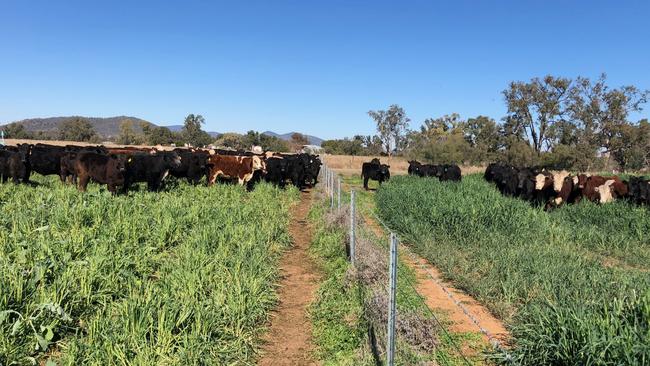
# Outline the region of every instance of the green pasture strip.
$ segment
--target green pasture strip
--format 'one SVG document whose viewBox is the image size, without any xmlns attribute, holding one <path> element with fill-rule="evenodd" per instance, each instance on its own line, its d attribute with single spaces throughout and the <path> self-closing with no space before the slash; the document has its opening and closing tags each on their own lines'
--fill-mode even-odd
<svg viewBox="0 0 650 366">
<path fill-rule="evenodd" d="M 85 195 L 51 178 L 37 178 L 38 187 L 0 185 L 0 364 L 25 364 L 50 359 L 62 364 L 106 365 L 115 364 L 151 365 L 230 364 L 253 364 L 263 324 L 267 321 L 268 311 L 276 302 L 274 284 L 277 279 L 277 263 L 282 250 L 291 242 L 287 232 L 289 206 L 297 199 L 296 190 L 282 191 L 263 183 L 250 193 L 237 186 L 195 187 L 180 183 L 168 191 L 158 193 L 132 192 L 127 196 L 112 197 L 105 189 L 94 186 Z"/>
<path fill-rule="evenodd" d="M 321 269 L 323 276 L 315 300 L 310 307 L 310 316 L 312 324 L 313 339 L 317 347 L 316 356 L 325 365 L 372 365 L 368 343 L 367 325 L 363 315 L 363 292 L 358 283 L 345 278 L 350 265 L 347 259 L 344 244 L 346 232 L 342 228 L 336 227 L 329 227 L 325 224 L 326 206 L 324 201 L 315 201 L 310 212 L 309 218 L 312 224 L 312 241 L 309 252 Z"/>
<path fill-rule="evenodd" d="M 649 261 L 650 215 L 646 209 L 620 202 L 600 206 L 589 203 L 563 207 L 549 214 L 520 200 L 504 197 L 479 175 L 465 176 L 462 183 L 440 183 L 436 179 L 411 177 L 396 177 L 377 191 L 376 198 L 378 211 L 383 219 L 409 241 L 418 253 L 442 270 L 444 274 L 510 324 L 515 343 L 513 349 L 518 362 L 525 364 L 647 364 L 650 360 L 650 284 Z"/>
<path fill-rule="evenodd" d="M 418 282 L 414 270 L 404 263 L 405 256 L 409 255 L 406 248 L 399 247 L 398 270 L 397 307 L 403 311 L 414 311 L 428 318 L 433 315 L 440 321 L 447 331 L 438 330 L 439 342 L 433 354 L 428 356 L 441 365 L 466 365 L 465 361 L 456 349 L 457 345 L 465 352 L 469 351 L 477 356 L 467 358 L 471 364 L 482 364 L 485 359 L 481 356 L 491 347 L 483 341 L 480 333 L 466 332 L 453 332 L 448 329 L 451 324 L 447 314 L 434 309 L 429 309 L 415 289 Z M 361 177 L 347 176 L 342 178 L 342 182 L 356 189 L 356 201 L 358 214 L 362 217 L 377 220 L 374 216 L 375 208 L 375 191 L 367 191 L 363 189 Z M 389 243 L 389 235 L 382 226 L 380 236 L 369 228 L 361 226 L 357 235 L 363 235 L 385 251 L 388 257 Z M 423 362 L 422 355 L 418 356 L 411 356 L 407 360 L 411 362 Z M 343 195 L 345 204 L 349 204 L 349 188 Z M 369 188 L 377 188 L 378 184 L 374 186 L 369 183 Z"/>
</svg>

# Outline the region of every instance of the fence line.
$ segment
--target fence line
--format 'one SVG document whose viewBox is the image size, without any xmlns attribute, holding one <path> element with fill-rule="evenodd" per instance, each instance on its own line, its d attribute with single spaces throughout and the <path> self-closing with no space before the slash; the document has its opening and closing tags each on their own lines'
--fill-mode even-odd
<svg viewBox="0 0 650 366">
<path fill-rule="evenodd" d="M 399 242 L 398 236 L 379 218 L 375 212 L 371 210 L 371 215 L 382 225 L 389 235 L 390 239 L 389 250 L 390 255 L 389 274 L 389 282 L 388 286 L 389 292 L 389 314 L 387 328 L 387 365 L 394 366 L 395 344 L 395 307 L 397 276 L 397 246 Z M 409 255 L 420 269 L 425 271 L 430 280 L 440 287 L 456 306 L 460 308 L 463 312 L 479 329 L 488 339 L 492 346 L 504 354 L 507 361 L 513 364 L 514 360 L 501 344 L 499 340 L 483 327 L 475 316 L 459 301 L 449 291 L 418 259 L 409 249 L 404 248 Z M 341 178 L 334 171 L 324 164 L 323 169 L 326 180 L 325 189 L 328 194 L 330 202 L 330 209 L 334 209 L 334 195 L 338 196 L 336 208 L 340 211 L 342 206 L 342 197 Z M 357 235 L 356 228 L 358 224 L 356 218 L 357 214 L 355 190 L 350 187 L 350 217 L 349 240 L 350 260 L 352 265 L 356 265 L 356 245 Z M 443 325 L 426 303 L 425 299 L 417 291 L 414 285 L 410 281 L 406 281 L 416 294 L 430 314 L 438 324 L 466 364 L 471 364 L 462 352 L 459 346 L 451 336 Z M 393 245 L 395 248 L 393 258 Z"/>
<path fill-rule="evenodd" d="M 398 236 L 388 229 L 390 239 L 387 250 L 389 255 L 388 266 L 388 282 L 387 286 L 388 298 L 386 328 L 386 337 L 380 334 L 375 334 L 378 336 L 377 341 L 385 341 L 386 352 L 385 353 L 386 359 L 385 364 L 389 366 L 394 366 L 396 353 L 396 327 L 397 313 L 396 308 L 398 273 L 398 252 L 397 247 L 399 243 Z M 357 211 L 356 192 L 354 189 L 350 188 L 350 202 L 349 241 L 350 261 L 353 266 L 357 265 L 356 258 L 358 254 L 356 249 L 357 235 L 357 227 L 362 228 L 357 221 L 358 209 Z M 334 202 L 334 196 L 337 196 L 337 204 L 336 209 L 340 211 L 342 206 L 341 199 L 342 192 L 341 185 L 341 178 L 331 169 L 327 166 L 323 165 L 325 181 L 325 190 L 330 201 L 330 210 L 335 209 Z M 466 365 L 471 365 L 454 340 L 440 321 L 427 305 L 424 298 L 417 291 L 412 283 L 405 277 L 406 283 L 417 296 L 430 316 L 434 319 L 437 325 L 442 329 L 450 343 L 452 344 Z M 369 241 L 374 244 L 374 240 Z"/>
<path fill-rule="evenodd" d="M 510 354 L 505 349 L 498 339 L 492 335 L 489 331 L 482 326 L 478 320 L 460 301 L 456 299 L 450 291 L 432 274 L 430 270 L 419 261 L 415 254 L 408 249 L 403 249 L 407 252 L 413 261 L 420 269 L 425 271 L 430 280 L 443 290 L 443 291 L 462 312 L 479 328 L 480 332 L 484 334 L 492 345 L 494 347 L 504 354 L 507 361 L 512 362 L 515 361 Z M 391 232 L 390 228 L 378 216 L 375 212 L 371 212 L 373 216 L 387 231 Z"/>
</svg>

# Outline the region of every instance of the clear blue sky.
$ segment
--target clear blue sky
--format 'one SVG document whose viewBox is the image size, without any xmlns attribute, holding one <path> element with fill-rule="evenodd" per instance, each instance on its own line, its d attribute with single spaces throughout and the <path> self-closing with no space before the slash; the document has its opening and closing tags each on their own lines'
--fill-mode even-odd
<svg viewBox="0 0 650 366">
<path fill-rule="evenodd" d="M 160 124 L 180 124 L 187 113 L 201 113 L 207 120 L 206 130 L 243 132 L 250 129 L 286 132 L 295 130 L 328 138 L 374 133 L 374 125 L 365 112 L 372 109 L 383 109 L 396 102 L 405 108 L 416 129 L 425 118 L 456 112 L 465 118 L 483 114 L 499 119 L 506 113 L 501 92 L 511 80 L 525 80 L 546 74 L 595 77 L 606 71 L 611 86 L 632 84 L 650 90 L 650 1 L 403 1 L 211 1 L 49 1 L 3 0 L 0 4 L 0 122 L 26 118 L 67 115 L 101 116 L 132 115 Z"/>
</svg>

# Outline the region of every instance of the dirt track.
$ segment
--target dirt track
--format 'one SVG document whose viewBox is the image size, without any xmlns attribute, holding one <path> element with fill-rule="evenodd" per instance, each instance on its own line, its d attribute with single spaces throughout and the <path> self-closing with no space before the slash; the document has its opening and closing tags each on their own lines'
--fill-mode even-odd
<svg viewBox="0 0 650 366">
<path fill-rule="evenodd" d="M 265 338 L 265 343 L 259 365 L 269 366 L 274 365 L 316 365 L 312 358 L 313 345 L 311 341 L 311 324 L 307 314 L 307 309 L 314 297 L 318 286 L 318 273 L 308 254 L 308 250 L 311 240 L 311 228 L 307 218 L 311 205 L 311 193 L 302 191 L 299 203 L 292 210 L 292 217 L 289 229 L 290 234 L 293 240 L 293 247 L 286 252 L 280 265 L 282 278 L 279 291 L 280 304 L 273 314 L 270 328 Z"/>
</svg>

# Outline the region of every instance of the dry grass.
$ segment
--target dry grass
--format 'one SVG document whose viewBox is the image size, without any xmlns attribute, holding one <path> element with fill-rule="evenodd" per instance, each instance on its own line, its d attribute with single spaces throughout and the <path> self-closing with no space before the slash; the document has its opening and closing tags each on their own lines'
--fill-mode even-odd
<svg viewBox="0 0 650 366">
<path fill-rule="evenodd" d="M 363 162 L 368 162 L 374 158 L 378 158 L 382 163 L 390 165 L 390 169 L 391 175 L 406 175 L 408 172 L 408 164 L 407 159 L 400 157 L 374 156 L 362 156 L 334 155 L 324 154 L 322 157 L 324 162 L 338 173 L 345 176 L 349 176 L 360 175 Z M 460 166 L 463 175 L 473 174 L 478 173 L 482 174 L 485 170 L 485 166 L 465 166 Z"/>
</svg>

